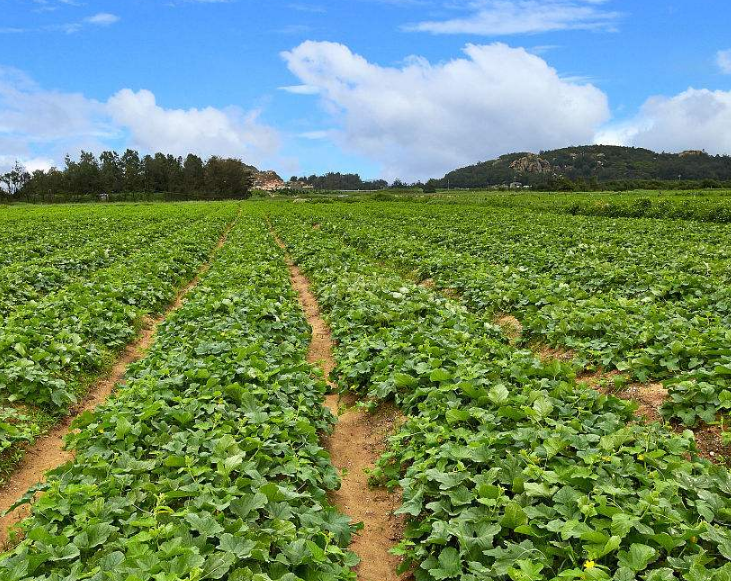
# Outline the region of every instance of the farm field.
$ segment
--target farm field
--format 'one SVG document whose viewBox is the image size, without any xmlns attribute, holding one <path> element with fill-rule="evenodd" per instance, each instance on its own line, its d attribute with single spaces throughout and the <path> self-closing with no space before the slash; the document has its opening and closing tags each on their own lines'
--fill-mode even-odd
<svg viewBox="0 0 731 581">
<path fill-rule="evenodd" d="M 0 267 L 0 442 L 8 487 L 24 463 L 32 462 L 34 441 L 70 412 L 76 417 L 67 442 L 75 454 L 26 495 L 31 514 L 10 536 L 0 563 L 0 579 L 232 579 L 246 581 L 385 580 L 509 580 L 726 581 L 731 579 L 731 486 L 724 426 L 731 403 L 731 297 L 728 290 L 731 228 L 684 198 L 668 203 L 696 219 L 594 215 L 547 205 L 545 196 L 479 199 L 341 203 L 262 202 L 35 207 L 12 207 L 0 215 L 3 255 Z M 78 413 L 89 393 L 154 317 L 156 333 L 105 403 Z M 372 460 L 368 479 L 349 470 L 348 452 Z M 360 440 L 357 433 L 381 430 L 386 416 L 387 441 Z"/>
<path fill-rule="evenodd" d="M 145 318 L 157 314 L 174 299 L 178 289 L 191 280 L 237 213 L 237 206 L 193 204 L 178 207 L 121 205 L 101 208 L 70 206 L 45 209 L 16 207 L 3 212 L 0 226 L 3 231 L 3 264 L 0 268 L 0 453 L 4 454 L 0 466 L 5 473 L 20 459 L 23 449 L 17 445 L 35 439 L 71 409 L 144 325 Z"/>
</svg>

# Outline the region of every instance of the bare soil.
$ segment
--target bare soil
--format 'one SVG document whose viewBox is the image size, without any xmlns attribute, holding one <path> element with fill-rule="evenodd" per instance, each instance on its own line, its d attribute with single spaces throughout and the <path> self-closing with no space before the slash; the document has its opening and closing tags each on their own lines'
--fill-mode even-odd
<svg viewBox="0 0 731 581">
<path fill-rule="evenodd" d="M 495 317 L 494 322 L 497 325 L 502 328 L 504 333 L 512 343 L 516 342 L 521 336 L 523 332 L 523 324 L 514 316 L 506 314 L 501 314 Z"/>
<path fill-rule="evenodd" d="M 700 456 L 713 462 L 728 464 L 731 459 L 731 446 L 722 444 L 721 437 L 721 427 L 717 425 L 704 425 L 694 429 L 696 445 Z M 682 432 L 683 426 L 678 426 L 677 429 Z"/>
<path fill-rule="evenodd" d="M 623 399 L 629 399 L 638 403 L 639 405 L 637 413 L 650 421 L 655 421 L 664 422 L 659 410 L 668 396 L 667 390 L 660 383 L 651 383 L 647 384 L 633 384 L 622 390 L 614 394 Z"/>
<path fill-rule="evenodd" d="M 385 448 L 385 440 L 395 429 L 395 425 L 400 419 L 397 409 L 390 405 L 383 405 L 373 413 L 352 406 L 356 401 L 356 397 L 341 397 L 335 394 L 326 396 L 325 405 L 339 418 L 332 434 L 324 439 L 324 444 L 331 456 L 332 463 L 341 474 L 341 488 L 329 494 L 331 503 L 355 522 L 363 522 L 363 528 L 354 538 L 351 548 L 362 559 L 356 570 L 359 581 L 396 581 L 407 578 L 396 574 L 399 559 L 388 552 L 401 537 L 403 522 L 392 513 L 402 504 L 400 497 L 385 490 L 369 488 L 368 473 Z M 321 367 L 326 378 L 336 366 L 332 353 L 333 343 L 330 328 L 322 317 L 316 298 L 311 291 L 309 282 L 298 267 L 288 258 L 290 277 L 302 308 L 312 328 L 312 338 L 308 354 L 308 361 Z M 273 235 L 280 248 L 286 247 L 272 230 Z M 339 415 L 340 406 L 347 408 Z M 336 386 L 327 379 L 332 389 Z"/>
<path fill-rule="evenodd" d="M 553 359 L 565 362 L 571 361 L 575 358 L 575 354 L 572 350 L 549 346 L 545 344 L 534 344 L 531 348 L 542 361 L 545 361 Z"/>
<path fill-rule="evenodd" d="M 2 515 L 33 486 L 44 481 L 46 472 L 73 460 L 74 452 L 65 449 L 64 438 L 71 430 L 71 425 L 74 419 L 86 411 L 91 411 L 106 401 L 112 394 L 116 386 L 124 383 L 124 378 L 128 367 L 143 357 L 152 344 L 158 327 L 168 315 L 182 306 L 186 296 L 198 283 L 201 276 L 210 269 L 212 259 L 225 243 L 228 234 L 233 225 L 233 222 L 226 229 L 211 254 L 208 261 L 202 265 L 195 277 L 178 292 L 174 301 L 166 310 L 163 315 L 154 319 L 147 317 L 143 318 L 143 327 L 134 342 L 128 345 L 108 373 L 93 384 L 82 401 L 70 410 L 70 414 L 46 434 L 38 438 L 34 444 L 28 447 L 23 458 L 7 481 L 0 489 L 0 548 L 7 548 L 12 537 L 19 535 L 15 526 L 30 514 L 30 505 L 25 504 L 4 515 Z"/>
</svg>

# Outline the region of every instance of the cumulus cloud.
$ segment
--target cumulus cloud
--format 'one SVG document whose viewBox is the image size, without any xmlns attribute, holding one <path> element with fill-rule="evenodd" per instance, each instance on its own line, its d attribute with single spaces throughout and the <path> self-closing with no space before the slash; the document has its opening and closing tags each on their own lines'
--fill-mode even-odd
<svg viewBox="0 0 731 581">
<path fill-rule="evenodd" d="M 262 122 L 258 111 L 246 111 L 238 107 L 216 108 L 167 109 L 158 104 L 153 93 L 143 90 L 135 92 L 124 88 L 105 101 L 90 99 L 82 94 L 47 90 L 39 86 L 20 71 L 9 68 L 0 68 L 0 163 L 17 158 L 29 167 L 39 168 L 61 163 L 66 152 L 75 155 L 81 148 L 97 152 L 107 148 L 136 147 L 144 152 L 159 151 L 182 155 L 191 152 L 204 156 L 217 155 L 239 157 L 250 163 L 259 163 L 276 154 L 279 147 L 279 137 L 276 131 Z"/>
<path fill-rule="evenodd" d="M 165 109 L 157 104 L 154 94 L 146 90 L 135 92 L 129 89 L 123 89 L 109 99 L 107 109 L 114 123 L 129 130 L 134 145 L 144 150 L 157 150 L 182 155 L 189 152 L 195 152 L 204 155 L 219 155 L 237 157 L 255 161 L 274 153 L 279 146 L 279 137 L 276 131 L 260 122 L 258 111 L 247 112 L 237 107 L 222 109 L 208 107 L 201 109 Z"/>
<path fill-rule="evenodd" d="M 13 138 L 22 143 L 34 142 L 48 143 L 108 136 L 112 130 L 105 121 L 102 104 L 81 94 L 42 90 L 28 77 L 18 70 L 10 68 L 0 68 L 0 137 Z"/>
<path fill-rule="evenodd" d="M 638 146 L 660 151 L 679 151 L 691 149 L 703 149 L 713 154 L 731 154 L 731 91 L 726 91 L 690 88 L 680 94 L 670 97 L 655 96 L 646 101 L 637 116 L 627 122 L 606 128 L 596 135 L 595 141 L 601 143 Z"/>
<path fill-rule="evenodd" d="M 604 0 L 473 0 L 466 3 L 467 14 L 461 17 L 444 20 L 425 21 L 405 26 L 406 30 L 444 34 L 504 35 L 536 33 L 576 29 L 591 30 L 614 30 L 621 14 L 615 11 L 605 10 L 602 6 Z"/>
<path fill-rule="evenodd" d="M 589 142 L 609 115 L 606 95 L 594 86 L 566 81 L 540 57 L 500 43 L 485 46 L 469 45 L 464 49 L 465 56 L 445 63 L 432 64 L 423 58 L 411 57 L 400 67 L 383 67 L 369 62 L 340 44 L 308 41 L 283 54 L 290 70 L 304 84 L 318 89 L 321 99 L 340 127 L 335 139 L 345 148 L 362 154 L 382 164 L 383 177 L 414 179 L 438 175 L 459 166 L 490 158 L 509 151 L 534 150 Z"/>
<path fill-rule="evenodd" d="M 31 157 L 14 156 L 6 155 L 0 155 L 0 173 L 4 173 L 11 170 L 15 166 L 16 162 L 21 164 L 26 170 L 31 173 L 37 170 L 42 170 L 46 171 L 55 166 L 56 164 L 51 158 Z"/>
<path fill-rule="evenodd" d="M 731 74 L 731 49 L 717 51 L 716 56 L 716 63 L 722 73 L 727 74 Z"/>
</svg>

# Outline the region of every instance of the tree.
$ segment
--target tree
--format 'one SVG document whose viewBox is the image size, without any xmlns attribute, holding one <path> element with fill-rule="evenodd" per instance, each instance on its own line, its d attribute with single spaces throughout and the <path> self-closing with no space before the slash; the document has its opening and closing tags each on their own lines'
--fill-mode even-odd
<svg viewBox="0 0 731 581">
<path fill-rule="evenodd" d="M 124 166 L 122 161 L 117 153 L 113 151 L 104 151 L 100 156 L 100 180 L 102 188 L 106 193 L 116 193 L 122 191 L 124 187 Z"/>
<path fill-rule="evenodd" d="M 435 193 L 437 192 L 436 181 L 434 180 L 429 180 L 422 188 L 423 193 Z"/>
<path fill-rule="evenodd" d="M 15 197 L 19 195 L 30 180 L 32 178 L 23 165 L 16 161 L 12 169 L 8 172 L 0 176 L 0 184 L 4 184 L 3 188 L 11 197 Z"/>
<path fill-rule="evenodd" d="M 82 151 L 78 162 L 73 161 L 68 155 L 65 160 L 66 164 L 65 171 L 70 191 L 76 194 L 90 194 L 101 193 L 102 187 L 100 176 L 100 168 L 97 160 L 93 153 Z"/>
<path fill-rule="evenodd" d="M 219 198 L 237 198 L 244 199 L 249 197 L 252 177 L 248 167 L 242 161 L 235 159 L 226 159 L 214 156 L 207 161 L 205 168 L 205 185 L 206 191 Z"/>
<path fill-rule="evenodd" d="M 138 152 L 134 150 L 127 149 L 121 158 L 121 162 L 123 170 L 124 180 L 123 190 L 127 192 L 142 192 L 145 187 L 145 183 L 144 168 Z"/>
<path fill-rule="evenodd" d="M 189 193 L 195 193 L 200 194 L 204 193 L 205 185 L 205 171 L 204 164 L 201 158 L 193 154 L 188 154 L 183 164 L 182 178 L 183 182 L 183 191 Z"/>
<path fill-rule="evenodd" d="M 53 168 L 47 171 L 37 170 L 31 176 L 19 163 L 7 174 L 0 174 L 0 194 L 6 193 L 20 199 L 39 201 L 71 201 L 94 199 L 99 193 L 118 194 L 163 193 L 167 199 L 245 198 L 249 196 L 254 168 L 237 159 L 214 157 L 205 162 L 198 155 L 190 154 L 184 158 L 159 152 L 140 158 L 138 151 L 127 149 L 121 156 L 113 151 L 105 151 L 97 158 L 90 152 L 82 151 L 77 161 L 67 155 L 63 171 Z"/>
</svg>

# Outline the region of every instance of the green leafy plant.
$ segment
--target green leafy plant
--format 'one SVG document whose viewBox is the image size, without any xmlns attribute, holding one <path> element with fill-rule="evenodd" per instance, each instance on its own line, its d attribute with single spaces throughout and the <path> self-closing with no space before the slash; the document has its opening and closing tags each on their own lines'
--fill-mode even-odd
<svg viewBox="0 0 731 581">
<path fill-rule="evenodd" d="M 43 496 L 33 504 L 32 515 L 23 525 L 25 540 L 0 559 L 0 579 L 232 579 L 256 581 L 310 579 L 354 581 L 357 557 L 346 548 L 358 527 L 330 506 L 326 493 L 340 485 L 338 476 L 317 436 L 329 430 L 335 418 L 322 405 L 327 387 L 305 360 L 311 331 L 296 300 L 282 255 L 261 219 L 243 217 L 209 271 L 184 305 L 160 326 L 157 339 L 147 356 L 131 368 L 127 381 L 105 405 L 78 418 L 68 443 L 75 449 L 75 460 L 50 474 Z"/>
<path fill-rule="evenodd" d="M 731 572 L 729 471 L 697 458 L 692 432 L 676 433 L 659 424 L 636 423 L 631 403 L 599 393 L 576 381 L 572 363 L 546 362 L 512 344 L 493 325 L 431 289 L 412 284 L 393 271 L 376 264 L 333 231 L 340 208 L 295 208 L 282 206 L 271 217 L 301 267 L 308 273 L 337 340 L 335 375 L 341 388 L 378 400 L 394 400 L 407 416 L 371 477 L 383 483 L 403 488 L 403 506 L 398 510 L 408 518 L 403 540 L 395 550 L 418 581 L 505 579 L 725 579 Z M 392 255 L 398 256 L 401 239 L 394 229 Z M 307 227 L 314 215 L 323 226 L 318 232 Z"/>
</svg>

